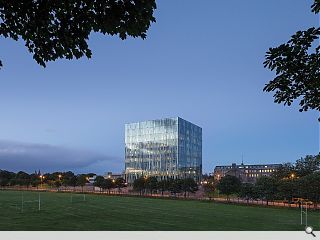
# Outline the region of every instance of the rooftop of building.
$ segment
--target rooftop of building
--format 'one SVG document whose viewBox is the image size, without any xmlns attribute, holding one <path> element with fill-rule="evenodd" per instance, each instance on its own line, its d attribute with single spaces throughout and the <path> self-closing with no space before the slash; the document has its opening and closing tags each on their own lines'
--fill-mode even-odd
<svg viewBox="0 0 320 240">
<path fill-rule="evenodd" d="M 180 117 L 165 117 L 167 118 L 156 119 L 150 120 L 146 120 L 137 122 L 125 123 L 125 126 L 129 125 L 140 124 L 151 122 L 157 121 L 172 120 L 179 120 L 177 121 L 181 120 L 188 123 L 200 128 L 201 130 L 202 128 L 195 124 Z"/>
<path fill-rule="evenodd" d="M 232 168 L 234 165 L 234 167 L 243 168 L 261 168 L 278 167 L 282 165 L 283 164 L 274 163 L 268 164 L 270 163 L 266 164 L 236 164 L 234 163 L 230 165 L 224 165 L 216 166 L 215 169 Z"/>
</svg>

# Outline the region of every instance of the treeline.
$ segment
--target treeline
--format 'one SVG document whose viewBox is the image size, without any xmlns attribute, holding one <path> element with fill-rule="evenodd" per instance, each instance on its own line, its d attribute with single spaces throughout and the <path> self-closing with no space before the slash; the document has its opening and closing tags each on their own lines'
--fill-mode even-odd
<svg viewBox="0 0 320 240">
<path fill-rule="evenodd" d="M 172 179 L 157 181 L 159 180 L 155 177 L 150 176 L 152 177 L 142 177 L 135 180 L 133 184 L 133 190 L 140 193 L 140 195 L 143 195 L 147 193 L 153 194 L 154 193 L 158 193 L 162 195 L 166 192 L 170 192 L 172 195 L 177 196 L 177 194 L 183 193 L 185 197 L 190 193 L 194 193 L 198 190 L 198 186 L 197 184 L 193 178 L 179 179 Z"/>
<path fill-rule="evenodd" d="M 240 198 L 248 200 L 263 200 L 267 202 L 271 201 L 280 200 L 289 203 L 299 203 L 299 201 L 294 201 L 294 199 L 302 198 L 315 204 L 320 203 L 320 155 L 314 156 L 307 156 L 296 161 L 295 164 L 288 163 L 284 164 L 271 175 L 270 177 L 264 176 L 257 179 L 256 183 L 241 183 L 237 177 L 231 176 L 225 176 L 218 182 L 213 181 L 206 184 L 210 185 L 213 192 L 216 188 L 221 194 L 225 194 L 228 199 L 230 195 L 235 195 Z"/>
<path fill-rule="evenodd" d="M 69 187 L 74 187 L 80 186 L 83 188 L 88 181 L 88 178 L 94 176 L 94 173 L 84 174 L 79 174 L 77 175 L 70 171 L 66 172 L 58 172 L 41 174 L 36 172 L 31 174 L 22 171 L 16 172 L 18 173 L 11 172 L 4 170 L 0 170 L 0 186 L 16 186 L 31 187 L 29 186 L 35 187 L 39 187 L 39 185 L 47 185 L 50 187 L 56 187 L 58 188 L 62 186 Z"/>
<path fill-rule="evenodd" d="M 120 178 L 113 179 L 109 178 L 105 178 L 102 176 L 97 176 L 94 181 L 94 186 L 99 187 L 100 189 L 100 193 L 101 191 L 105 191 L 107 190 L 110 194 L 111 189 L 113 189 L 117 188 L 119 192 L 122 188 L 127 187 L 127 184 L 124 178 L 120 177 Z"/>
</svg>

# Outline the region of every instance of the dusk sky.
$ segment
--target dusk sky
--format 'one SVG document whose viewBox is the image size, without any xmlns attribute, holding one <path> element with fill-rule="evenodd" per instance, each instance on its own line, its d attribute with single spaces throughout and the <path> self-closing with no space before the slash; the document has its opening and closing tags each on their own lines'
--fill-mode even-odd
<svg viewBox="0 0 320 240">
<path fill-rule="evenodd" d="M 151 25 L 146 40 L 130 38 L 124 41 L 116 37 L 91 34 L 89 44 L 93 52 L 92 59 L 68 60 L 59 60 L 49 63 L 45 69 L 35 62 L 22 41 L 16 42 L 10 39 L 0 38 L 0 58 L 5 66 L 0 72 L 0 169 L 33 171 L 39 169 L 43 171 L 70 170 L 77 172 L 94 172 L 102 174 L 108 171 L 119 172 L 124 171 L 124 123 L 179 116 L 201 127 L 203 134 L 203 172 L 211 172 L 214 166 L 241 162 L 242 153 L 246 164 L 294 162 L 298 158 L 319 152 L 319 113 L 315 111 L 300 113 L 297 103 L 290 107 L 275 104 L 271 93 L 261 91 L 265 85 L 275 75 L 263 67 L 264 56 L 269 47 L 275 47 L 287 41 L 296 31 L 319 25 L 319 19 L 310 10 L 312 0 L 226 1 L 203 0 L 199 1 L 176 0 L 172 1 L 157 1 L 156 22 Z"/>
</svg>

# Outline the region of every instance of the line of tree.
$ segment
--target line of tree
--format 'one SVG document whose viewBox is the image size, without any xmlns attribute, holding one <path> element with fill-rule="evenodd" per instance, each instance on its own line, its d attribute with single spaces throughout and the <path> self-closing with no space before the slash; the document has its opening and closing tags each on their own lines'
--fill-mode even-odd
<svg viewBox="0 0 320 240">
<path fill-rule="evenodd" d="M 127 186 L 125 181 L 126 180 L 120 177 L 120 178 L 113 179 L 109 178 L 105 178 L 102 176 L 97 176 L 94 181 L 94 186 L 100 188 L 100 192 L 105 191 L 107 190 L 110 194 L 111 189 L 113 189 L 117 188 L 120 193 L 121 189 Z"/>
<path fill-rule="evenodd" d="M 77 175 L 70 171 L 66 172 L 58 172 L 41 174 L 36 172 L 31 174 L 29 174 L 23 171 L 20 171 L 16 173 L 4 170 L 0 170 L 0 186 L 4 187 L 5 186 L 10 186 L 33 187 L 39 187 L 39 185 L 46 185 L 50 187 L 56 187 L 58 190 L 61 186 L 68 187 L 74 187 L 81 186 L 83 191 L 83 187 L 88 183 L 88 178 L 94 175 L 93 173 L 85 174 L 79 174 Z"/>
<path fill-rule="evenodd" d="M 194 193 L 198 190 L 198 186 L 194 179 L 193 178 L 179 179 L 171 179 L 158 181 L 157 177 L 152 176 L 150 177 L 141 177 L 135 180 L 133 184 L 133 190 L 140 193 L 140 195 L 147 194 L 147 193 L 151 194 L 158 193 L 162 195 L 166 192 L 170 192 L 172 195 L 177 196 L 177 194 L 183 193 L 184 197 L 187 197 L 190 193 Z"/>
<path fill-rule="evenodd" d="M 230 195 L 236 195 L 240 198 L 248 200 L 265 200 L 268 206 L 269 201 L 280 200 L 292 203 L 294 198 L 302 198 L 313 202 L 315 205 L 320 203 L 320 154 L 313 156 L 307 156 L 296 161 L 295 164 L 288 163 L 284 164 L 279 168 L 270 176 L 262 176 L 257 179 L 256 183 L 242 183 L 237 177 L 228 175 L 222 178 L 217 185 L 217 188 L 221 194 L 225 194 L 228 199 Z"/>
</svg>

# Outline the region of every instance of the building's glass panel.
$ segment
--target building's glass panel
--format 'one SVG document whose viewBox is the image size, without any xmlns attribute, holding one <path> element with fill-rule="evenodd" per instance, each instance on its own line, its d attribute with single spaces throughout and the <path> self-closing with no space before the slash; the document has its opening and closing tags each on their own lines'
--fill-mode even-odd
<svg viewBox="0 0 320 240">
<path fill-rule="evenodd" d="M 127 124 L 125 126 L 125 165 L 127 182 L 131 183 L 137 178 L 143 176 L 157 176 L 159 180 L 163 179 L 172 178 L 193 177 L 197 180 L 200 180 L 202 168 L 202 129 L 180 118 L 168 118 L 166 119 L 156 120 Z"/>
</svg>

